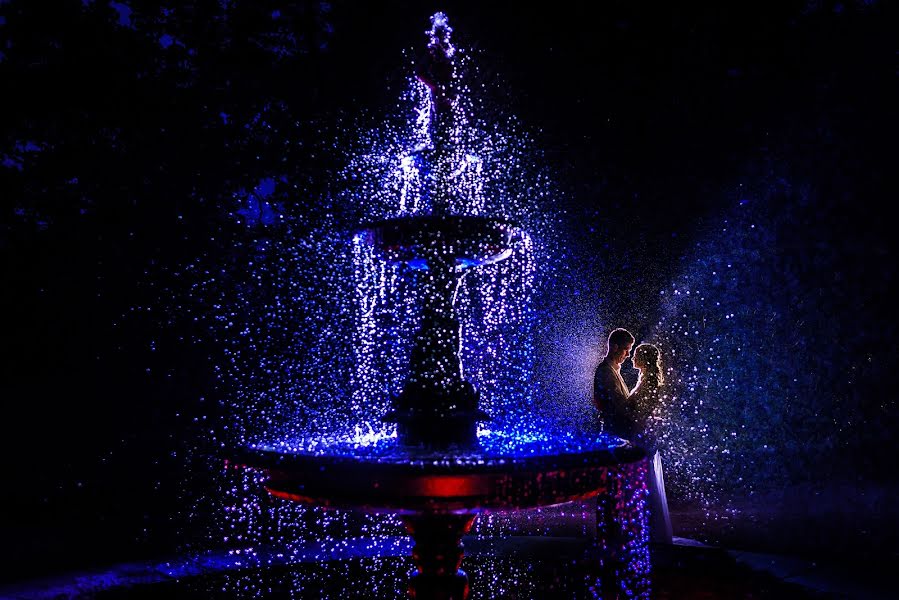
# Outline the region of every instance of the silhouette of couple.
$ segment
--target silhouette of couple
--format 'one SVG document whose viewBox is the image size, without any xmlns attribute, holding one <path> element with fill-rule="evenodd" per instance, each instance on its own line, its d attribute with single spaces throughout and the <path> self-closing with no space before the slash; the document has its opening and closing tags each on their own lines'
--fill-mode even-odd
<svg viewBox="0 0 899 600">
<path fill-rule="evenodd" d="M 620 367 L 631 354 L 635 341 L 634 335 L 624 329 L 616 329 L 609 336 L 607 354 L 595 370 L 593 401 L 603 420 L 604 431 L 627 440 L 645 449 L 648 457 L 649 469 L 648 479 L 651 539 L 655 542 L 671 543 L 672 531 L 665 493 L 661 460 L 657 445 L 658 441 L 657 421 L 653 417 L 661 403 L 661 389 L 664 383 L 659 349 L 651 344 L 639 344 L 633 352 L 632 363 L 640 372 L 638 383 L 631 391 L 621 376 Z"/>
</svg>

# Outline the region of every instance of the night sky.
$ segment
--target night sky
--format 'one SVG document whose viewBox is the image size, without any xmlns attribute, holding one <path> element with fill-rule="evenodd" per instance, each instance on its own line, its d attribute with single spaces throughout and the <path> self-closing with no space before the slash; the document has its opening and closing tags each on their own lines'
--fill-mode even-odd
<svg viewBox="0 0 899 600">
<path fill-rule="evenodd" d="M 749 536 L 706 520 L 692 534 L 748 547 L 803 552 L 803 528 L 820 526 L 789 511 L 800 504 L 818 503 L 823 543 L 894 558 L 899 515 L 889 501 L 899 489 L 893 454 L 899 417 L 895 392 L 894 221 L 887 214 L 896 194 L 897 9 L 880 1 L 740 3 L 448 3 L 247 1 L 137 2 L 0 0 L 0 72 L 4 99 L 0 145 L 1 435 L 5 469 L 0 535 L 4 568 L 0 581 L 173 552 L 195 531 L 180 508 L 185 474 L 201 472 L 212 449 L 205 426 L 220 416 L 225 388 L 216 373 L 221 347 L 200 323 L 170 314 L 192 293 L 181 267 L 195 258 L 234 269 L 259 237 L 284 235 L 260 212 L 249 227 L 233 217 L 253 194 L 311 222 L 324 218 L 320 201 L 337 186 L 331 175 L 345 165 L 346 131 L 383 125 L 411 74 L 410 57 L 422 46 L 430 14 L 443 9 L 478 68 L 469 84 L 496 111 L 513 115 L 540 152 L 528 154 L 552 175 L 558 239 L 566 239 L 568 264 L 541 305 L 544 339 L 556 345 L 540 372 L 559 371 L 558 354 L 590 345 L 593 359 L 610 327 L 623 326 L 680 354 L 674 364 L 714 368 L 732 378 L 733 387 L 682 372 L 677 380 L 687 389 L 733 394 L 745 403 L 700 420 L 714 432 L 745 424 L 753 433 L 734 445 L 748 466 L 687 458 L 672 476 L 673 504 L 716 501 L 731 506 L 753 497 L 779 498 L 766 516 L 795 527 Z M 669 297 L 692 288 L 729 307 L 742 324 L 725 330 L 725 366 L 704 358 L 704 347 L 670 340 L 706 310 L 691 300 Z M 720 469 L 722 477 L 696 497 L 685 492 L 683 477 Z M 701 274 L 730 267 L 733 259 L 744 265 L 739 280 L 719 282 Z M 282 166 L 302 194 L 269 179 Z M 770 442 L 777 452 L 753 455 L 753 448 Z"/>
</svg>

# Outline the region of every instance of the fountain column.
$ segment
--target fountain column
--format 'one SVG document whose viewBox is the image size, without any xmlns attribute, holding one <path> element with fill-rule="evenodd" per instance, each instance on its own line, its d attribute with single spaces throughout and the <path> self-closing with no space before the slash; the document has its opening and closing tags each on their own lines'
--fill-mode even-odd
<svg viewBox="0 0 899 600">
<path fill-rule="evenodd" d="M 429 148 L 417 152 L 425 183 L 422 192 L 431 215 L 388 221 L 398 233 L 393 247 L 405 245 L 424 269 L 421 276 L 423 302 L 421 324 L 415 339 L 410 362 L 410 374 L 402 392 L 393 402 L 393 410 L 385 419 L 397 423 L 399 441 L 405 445 L 438 448 L 454 445 L 473 447 L 477 442 L 477 423 L 489 417 L 477 408 L 478 395 L 473 386 L 463 378 L 461 358 L 461 325 L 455 314 L 454 300 L 464 272 L 460 261 L 484 236 L 483 223 L 475 223 L 449 213 L 454 194 L 449 175 L 452 169 L 452 141 L 454 107 L 457 97 L 453 57 L 455 50 L 450 40 L 451 29 L 444 14 L 438 13 L 431 17 L 427 52 L 417 61 L 417 76 L 430 90 Z M 480 264 L 477 259 L 470 266 Z"/>
<path fill-rule="evenodd" d="M 406 529 L 416 542 L 413 551 L 413 559 L 416 564 L 416 571 L 410 580 L 408 589 L 410 597 L 421 600 L 465 600 L 469 594 L 468 576 L 460 569 L 463 556 L 463 548 L 461 537 L 469 532 L 476 515 L 472 513 L 451 514 L 408 516 L 403 519 Z"/>
</svg>

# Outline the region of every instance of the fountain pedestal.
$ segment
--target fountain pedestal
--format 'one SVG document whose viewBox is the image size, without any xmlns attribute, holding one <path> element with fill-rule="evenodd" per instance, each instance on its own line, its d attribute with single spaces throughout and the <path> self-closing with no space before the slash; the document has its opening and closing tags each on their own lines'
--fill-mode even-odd
<svg viewBox="0 0 899 600">
<path fill-rule="evenodd" d="M 415 542 L 412 554 L 417 570 L 409 580 L 409 594 L 411 598 L 441 600 L 463 600 L 468 597 L 469 589 L 468 577 L 461 567 L 464 552 L 461 538 L 469 531 L 476 516 L 473 512 L 460 514 L 447 514 L 406 516 L 403 520 L 407 530 Z"/>
</svg>

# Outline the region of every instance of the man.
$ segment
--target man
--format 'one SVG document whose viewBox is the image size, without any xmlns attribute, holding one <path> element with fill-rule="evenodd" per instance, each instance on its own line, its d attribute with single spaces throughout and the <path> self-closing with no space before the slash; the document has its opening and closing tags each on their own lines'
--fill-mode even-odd
<svg viewBox="0 0 899 600">
<path fill-rule="evenodd" d="M 633 431 L 635 421 L 628 412 L 630 407 L 628 401 L 630 391 L 620 374 L 620 367 L 629 356 L 635 342 L 634 336 L 625 329 L 617 328 L 609 335 L 607 353 L 596 369 L 594 377 L 593 401 L 603 419 L 605 432 L 630 440 L 639 432 Z"/>
</svg>

